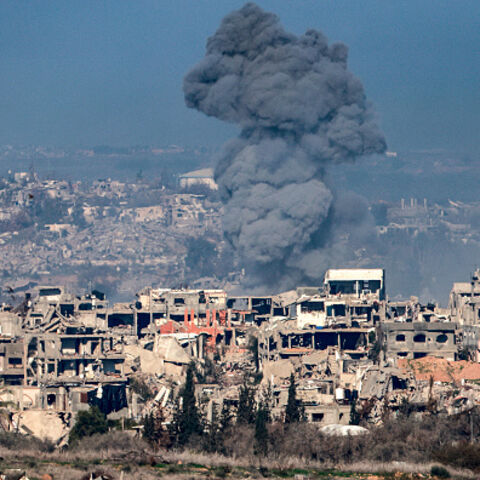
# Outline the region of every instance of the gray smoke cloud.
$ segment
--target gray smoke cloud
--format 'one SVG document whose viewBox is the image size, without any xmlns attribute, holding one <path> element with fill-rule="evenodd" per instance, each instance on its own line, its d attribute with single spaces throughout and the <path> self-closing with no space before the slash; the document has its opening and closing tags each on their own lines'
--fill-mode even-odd
<svg viewBox="0 0 480 480">
<path fill-rule="evenodd" d="M 385 139 L 377 126 L 361 83 L 347 68 L 347 46 L 337 43 L 329 45 L 325 36 L 318 31 L 310 30 L 300 37 L 284 31 L 276 15 L 264 11 L 252 2 L 227 15 L 216 32 L 207 42 L 206 55 L 185 77 L 183 87 L 187 106 L 219 119 L 239 125 L 242 129 L 239 137 L 227 143 L 223 148 L 216 166 L 215 175 L 225 207 L 224 224 L 225 234 L 241 256 L 251 282 L 287 289 L 297 283 L 318 279 L 329 265 L 342 264 L 352 255 L 352 244 L 359 244 L 369 230 L 370 222 L 367 206 L 361 197 L 336 193 L 326 183 L 326 170 L 335 163 L 353 161 L 357 156 L 383 152 L 386 147 Z"/>
</svg>

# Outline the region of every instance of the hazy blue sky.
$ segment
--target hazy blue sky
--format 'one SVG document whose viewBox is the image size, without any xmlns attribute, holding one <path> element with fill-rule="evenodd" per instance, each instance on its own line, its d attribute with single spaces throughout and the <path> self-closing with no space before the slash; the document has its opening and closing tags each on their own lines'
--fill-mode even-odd
<svg viewBox="0 0 480 480">
<path fill-rule="evenodd" d="M 66 146 L 154 144 L 217 145 L 235 133 L 235 129 L 186 108 L 183 101 L 182 80 L 185 73 L 203 56 L 206 39 L 215 31 L 223 16 L 245 2 L 234 0 L 36 0 L 0 0 L 0 143 L 26 144 L 31 143 Z M 309 28 L 321 30 L 332 41 L 342 41 L 350 47 L 350 68 L 364 83 L 368 96 L 374 103 L 391 149 L 401 150 L 442 148 L 479 154 L 480 144 L 480 0 L 258 0 L 259 5 L 278 14 L 285 28 L 299 35 Z"/>
</svg>

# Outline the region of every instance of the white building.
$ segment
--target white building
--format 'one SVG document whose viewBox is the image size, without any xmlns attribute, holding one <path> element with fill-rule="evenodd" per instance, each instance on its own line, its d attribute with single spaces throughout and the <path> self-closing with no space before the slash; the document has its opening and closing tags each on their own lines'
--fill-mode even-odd
<svg viewBox="0 0 480 480">
<path fill-rule="evenodd" d="M 378 298 L 378 300 L 384 300 L 385 296 L 385 273 L 384 269 L 328 269 L 325 275 L 324 282 L 326 291 L 331 295 L 345 295 L 354 296 L 359 299 L 362 296 L 373 296 Z"/>
<path fill-rule="evenodd" d="M 179 176 L 179 183 L 181 188 L 188 188 L 194 186 L 205 186 L 213 190 L 217 190 L 218 187 L 214 180 L 213 175 L 213 168 L 206 168 L 205 169 L 195 170 L 197 171 L 188 172 Z"/>
</svg>

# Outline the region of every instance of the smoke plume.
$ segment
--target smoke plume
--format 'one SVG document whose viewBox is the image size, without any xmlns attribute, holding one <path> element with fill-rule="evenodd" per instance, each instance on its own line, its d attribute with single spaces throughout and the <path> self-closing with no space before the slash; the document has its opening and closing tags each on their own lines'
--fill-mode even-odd
<svg viewBox="0 0 480 480">
<path fill-rule="evenodd" d="M 369 221 L 368 209 L 361 197 L 334 193 L 326 183 L 326 170 L 335 163 L 353 161 L 357 156 L 383 152 L 386 147 L 384 138 L 376 124 L 361 83 L 347 68 L 347 46 L 337 43 L 329 45 L 324 35 L 318 31 L 310 30 L 298 37 L 285 31 L 274 14 L 266 12 L 253 3 L 248 3 L 239 10 L 227 15 L 214 35 L 207 40 L 206 56 L 185 76 L 183 89 L 187 106 L 219 119 L 239 125 L 241 129 L 239 137 L 227 143 L 223 148 L 216 166 L 215 176 L 225 208 L 224 224 L 225 234 L 240 254 L 250 278 L 259 284 L 287 288 L 299 282 L 318 279 L 329 265 L 342 265 L 352 254 L 352 240 L 361 238 Z"/>
</svg>

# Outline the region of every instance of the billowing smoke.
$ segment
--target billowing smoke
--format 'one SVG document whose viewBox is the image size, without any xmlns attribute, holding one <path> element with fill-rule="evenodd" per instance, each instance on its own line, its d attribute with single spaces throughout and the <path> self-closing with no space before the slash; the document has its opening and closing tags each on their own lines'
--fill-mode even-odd
<svg viewBox="0 0 480 480">
<path fill-rule="evenodd" d="M 347 256 L 352 257 L 351 239 L 362 236 L 369 219 L 366 204 L 360 197 L 333 193 L 326 183 L 326 169 L 334 163 L 351 161 L 361 155 L 384 152 L 386 146 L 384 138 L 376 125 L 361 83 L 347 70 L 347 47 L 342 44 L 329 44 L 322 33 L 311 29 L 299 37 L 285 31 L 274 14 L 265 12 L 253 3 L 248 4 L 225 17 L 216 33 L 208 39 L 206 56 L 184 78 L 184 93 L 187 106 L 240 126 L 241 135 L 224 146 L 216 167 L 215 175 L 225 207 L 224 226 L 226 236 L 240 254 L 251 280 L 266 285 L 288 287 L 300 282 L 318 279 L 329 265 L 344 265 Z"/>
</svg>

